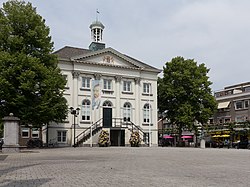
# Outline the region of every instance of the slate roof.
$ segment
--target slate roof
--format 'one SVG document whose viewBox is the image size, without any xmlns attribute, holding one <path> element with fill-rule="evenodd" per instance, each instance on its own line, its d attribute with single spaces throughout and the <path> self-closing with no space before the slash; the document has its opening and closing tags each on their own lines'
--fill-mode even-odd
<svg viewBox="0 0 250 187">
<path fill-rule="evenodd" d="M 97 55 L 97 54 L 109 51 L 119 56 L 124 59 L 129 61 L 132 64 L 136 66 L 145 70 L 149 70 L 158 72 L 159 73 L 162 71 L 154 67 L 144 63 L 127 55 L 121 53 L 111 48 L 106 48 L 102 50 L 96 51 L 92 51 L 88 49 L 79 48 L 67 46 L 64 47 L 54 52 L 54 54 L 58 55 L 59 59 L 66 59 L 80 62 L 81 61 L 86 57 L 93 56 Z"/>
<path fill-rule="evenodd" d="M 91 50 L 80 48 L 73 47 L 67 46 L 64 47 L 54 52 L 54 54 L 58 55 L 59 58 L 64 58 L 69 59 L 75 56 L 80 56 L 78 55 L 86 54 L 92 52 Z"/>
</svg>

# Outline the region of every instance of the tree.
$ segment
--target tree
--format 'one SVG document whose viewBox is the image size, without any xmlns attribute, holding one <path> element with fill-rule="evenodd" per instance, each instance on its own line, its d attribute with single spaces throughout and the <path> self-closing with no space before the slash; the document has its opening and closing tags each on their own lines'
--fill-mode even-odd
<svg viewBox="0 0 250 187">
<path fill-rule="evenodd" d="M 184 127 L 191 130 L 197 130 L 194 124 L 196 122 L 203 124 L 212 116 L 217 106 L 216 100 L 212 95 L 210 85 L 212 84 L 209 80 L 207 74 L 209 71 L 204 64 L 197 65 L 197 62 L 191 59 L 186 60 L 182 57 L 177 57 L 168 62 L 167 62 L 163 68 L 163 77 L 158 79 L 158 97 L 159 109 L 161 112 L 165 112 L 166 117 L 170 120 L 171 123 L 177 125 L 179 134 L 179 141 Z"/>
<path fill-rule="evenodd" d="M 57 65 L 58 61 L 56 56 L 52 54 L 53 48 L 53 43 L 49 34 L 49 27 L 45 25 L 45 21 L 41 16 L 37 14 L 36 9 L 32 7 L 32 3 L 26 3 L 22 1 L 12 0 L 2 4 L 4 5 L 0 10 L 0 96 L 0 100 L 6 101 L 4 105 L 0 105 L 0 116 L 1 118 L 11 113 L 20 118 L 23 124 L 31 124 L 34 126 L 39 127 L 52 121 L 59 122 L 66 118 L 67 112 L 67 104 L 66 100 L 63 96 L 63 91 L 66 81 L 61 74 L 60 70 Z"/>
</svg>

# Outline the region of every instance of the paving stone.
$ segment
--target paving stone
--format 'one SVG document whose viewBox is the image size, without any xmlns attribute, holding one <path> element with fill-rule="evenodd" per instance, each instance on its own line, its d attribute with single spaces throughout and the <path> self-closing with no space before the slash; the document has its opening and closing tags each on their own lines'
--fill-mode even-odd
<svg viewBox="0 0 250 187">
<path fill-rule="evenodd" d="M 77 148 L 61 148 L 32 150 L 28 152 L 13 154 L 9 154 L 0 161 L 0 187 L 11 186 L 45 186 L 43 187 L 52 186 L 79 186 L 94 187 L 99 186 L 108 187 L 112 186 L 119 187 L 135 186 L 139 187 L 154 186 L 174 186 L 178 187 L 183 186 L 187 187 L 192 186 L 213 186 L 217 187 L 229 186 L 240 187 L 249 186 L 250 182 L 250 150 L 224 149 L 215 149 L 152 147 L 114 147 L 100 148 L 96 147 L 92 148 L 82 147 Z M 7 155 L 0 153 L 0 157 Z"/>
</svg>

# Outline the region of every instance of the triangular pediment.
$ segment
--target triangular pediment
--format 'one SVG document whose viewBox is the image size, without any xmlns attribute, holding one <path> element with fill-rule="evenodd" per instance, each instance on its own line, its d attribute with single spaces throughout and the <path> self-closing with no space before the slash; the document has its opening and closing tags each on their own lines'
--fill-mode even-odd
<svg viewBox="0 0 250 187">
<path fill-rule="evenodd" d="M 144 68 L 142 65 L 133 59 L 111 48 L 104 48 L 106 49 L 91 52 L 89 53 L 73 57 L 70 59 L 72 60 L 81 62 L 94 63 L 102 65 L 114 66 L 118 67 L 142 69 Z"/>
</svg>

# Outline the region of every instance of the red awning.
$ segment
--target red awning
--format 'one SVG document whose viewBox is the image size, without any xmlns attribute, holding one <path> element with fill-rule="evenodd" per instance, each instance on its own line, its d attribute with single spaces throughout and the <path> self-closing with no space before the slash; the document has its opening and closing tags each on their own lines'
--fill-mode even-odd
<svg viewBox="0 0 250 187">
<path fill-rule="evenodd" d="M 180 138 L 186 139 L 190 139 L 194 137 L 192 136 L 185 135 Z"/>
<path fill-rule="evenodd" d="M 169 135 L 163 135 L 163 138 L 168 139 L 172 139 L 173 137 Z"/>
</svg>

